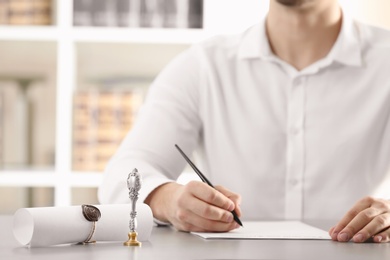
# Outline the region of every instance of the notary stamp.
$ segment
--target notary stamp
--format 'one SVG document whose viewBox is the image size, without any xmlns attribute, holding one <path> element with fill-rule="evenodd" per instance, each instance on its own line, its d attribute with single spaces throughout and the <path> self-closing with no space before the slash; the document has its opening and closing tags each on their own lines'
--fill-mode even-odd
<svg viewBox="0 0 390 260">
<path fill-rule="evenodd" d="M 141 190 L 141 179 L 140 174 L 139 174 L 137 169 L 135 169 L 128 175 L 127 182 L 127 186 L 129 190 L 129 197 L 131 201 L 131 207 L 130 216 L 129 227 L 130 231 L 128 233 L 128 241 L 124 242 L 125 247 L 126 246 L 141 246 L 141 241 L 140 243 L 137 239 L 138 233 L 136 232 L 137 226 L 137 218 L 136 203 L 138 199 L 140 188 Z"/>
</svg>

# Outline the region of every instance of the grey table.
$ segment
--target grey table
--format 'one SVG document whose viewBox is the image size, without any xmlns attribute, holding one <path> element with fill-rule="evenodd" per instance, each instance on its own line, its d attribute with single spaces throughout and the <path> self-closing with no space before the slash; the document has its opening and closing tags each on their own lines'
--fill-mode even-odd
<svg viewBox="0 0 390 260">
<path fill-rule="evenodd" d="M 281 259 L 304 260 L 333 260 L 338 259 L 349 260 L 390 260 L 390 243 L 382 244 L 366 243 L 362 244 L 346 243 L 341 243 L 330 241 L 300 240 L 206 240 L 190 234 L 176 231 L 168 227 L 154 227 L 150 241 L 144 242 L 140 248 L 124 247 L 121 242 L 101 243 L 84 246 L 69 245 L 40 248 L 29 248 L 20 246 L 14 238 L 12 232 L 12 216 L 0 216 L 0 260 L 17 259 L 36 259 L 43 260 L 48 259 L 55 260 L 102 259 L 109 260 L 114 259 L 139 260 L 168 259 L 172 260 L 193 259 L 261 259 L 274 260 Z M 309 222 L 321 228 L 327 229 L 331 223 L 323 221 Z"/>
</svg>

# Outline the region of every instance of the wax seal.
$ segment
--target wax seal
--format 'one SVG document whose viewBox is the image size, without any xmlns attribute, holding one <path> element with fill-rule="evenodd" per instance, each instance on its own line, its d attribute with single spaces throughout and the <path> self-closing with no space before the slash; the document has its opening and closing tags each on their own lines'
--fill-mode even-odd
<svg viewBox="0 0 390 260">
<path fill-rule="evenodd" d="M 100 219 L 101 215 L 100 211 L 97 207 L 90 205 L 82 205 L 82 212 L 85 219 L 91 222 L 96 222 Z"/>
<path fill-rule="evenodd" d="M 82 205 L 82 213 L 84 217 L 87 221 L 92 222 L 92 226 L 90 232 L 87 237 L 83 242 L 79 242 L 78 244 L 86 245 L 87 244 L 95 243 L 97 241 L 92 240 L 92 238 L 96 230 L 96 224 L 100 218 L 101 217 L 101 213 L 99 209 L 97 207 L 90 205 L 84 205 L 86 204 Z"/>
</svg>

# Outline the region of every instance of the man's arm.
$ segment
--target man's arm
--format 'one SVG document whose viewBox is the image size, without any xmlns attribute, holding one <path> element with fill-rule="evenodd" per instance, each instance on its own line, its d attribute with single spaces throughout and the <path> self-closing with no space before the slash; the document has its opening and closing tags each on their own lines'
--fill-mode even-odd
<svg viewBox="0 0 390 260">
<path fill-rule="evenodd" d="M 139 201 L 143 201 L 149 193 L 159 186 L 165 183 L 175 181 L 185 166 L 185 163 L 175 149 L 174 144 L 178 143 L 188 151 L 192 151 L 196 148 L 200 134 L 201 124 L 198 112 L 198 91 L 200 75 L 200 66 L 193 48 L 182 53 L 169 63 L 151 85 L 145 102 L 141 108 L 134 126 L 122 142 L 115 154 L 111 159 L 106 168 L 102 185 L 99 188 L 99 199 L 101 203 L 124 203 L 128 201 L 127 190 L 124 180 L 130 171 L 137 167 L 141 175 L 143 184 L 140 194 Z"/>
<path fill-rule="evenodd" d="M 199 87 L 201 80 L 201 65 L 198 59 L 197 49 L 192 48 L 180 55 L 164 69 L 152 85 L 145 103 L 135 125 L 107 166 L 102 184 L 99 189 L 99 199 L 101 203 L 128 203 L 128 191 L 126 185 L 126 179 L 129 172 L 135 168 L 141 173 L 143 185 L 138 199 L 149 204 L 156 219 L 169 222 L 179 230 L 192 231 L 227 231 L 236 227 L 235 223 L 229 210 L 235 209 L 239 214 L 239 196 L 221 187 L 216 190 L 201 182 L 192 182 L 186 185 L 180 185 L 174 182 L 185 167 L 185 162 L 173 145 L 177 143 L 187 151 L 191 151 L 197 146 L 201 128 L 201 120 L 198 112 L 199 100 Z"/>
</svg>

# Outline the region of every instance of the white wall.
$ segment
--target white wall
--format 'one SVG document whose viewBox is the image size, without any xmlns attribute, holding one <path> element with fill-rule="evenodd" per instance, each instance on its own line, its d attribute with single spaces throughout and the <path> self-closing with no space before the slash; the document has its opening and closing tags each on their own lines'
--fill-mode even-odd
<svg viewBox="0 0 390 260">
<path fill-rule="evenodd" d="M 239 32 L 245 29 L 251 25 L 258 22 L 267 13 L 269 5 L 269 0 L 210 0 L 204 2 L 205 20 L 204 25 L 207 30 L 214 32 Z M 390 30 L 390 0 L 338 0 L 344 9 L 350 13 L 359 20 L 372 24 L 389 28 Z"/>
<path fill-rule="evenodd" d="M 261 18 L 264 17 L 268 10 L 269 4 L 269 0 L 204 0 L 204 27 L 207 31 L 221 33 L 229 33 L 240 32 L 252 25 L 260 21 Z"/>
<path fill-rule="evenodd" d="M 381 26 L 390 29 L 390 0 L 339 0 L 340 4 L 344 7 L 344 9 L 350 13 L 359 20 L 375 25 Z"/>
</svg>

